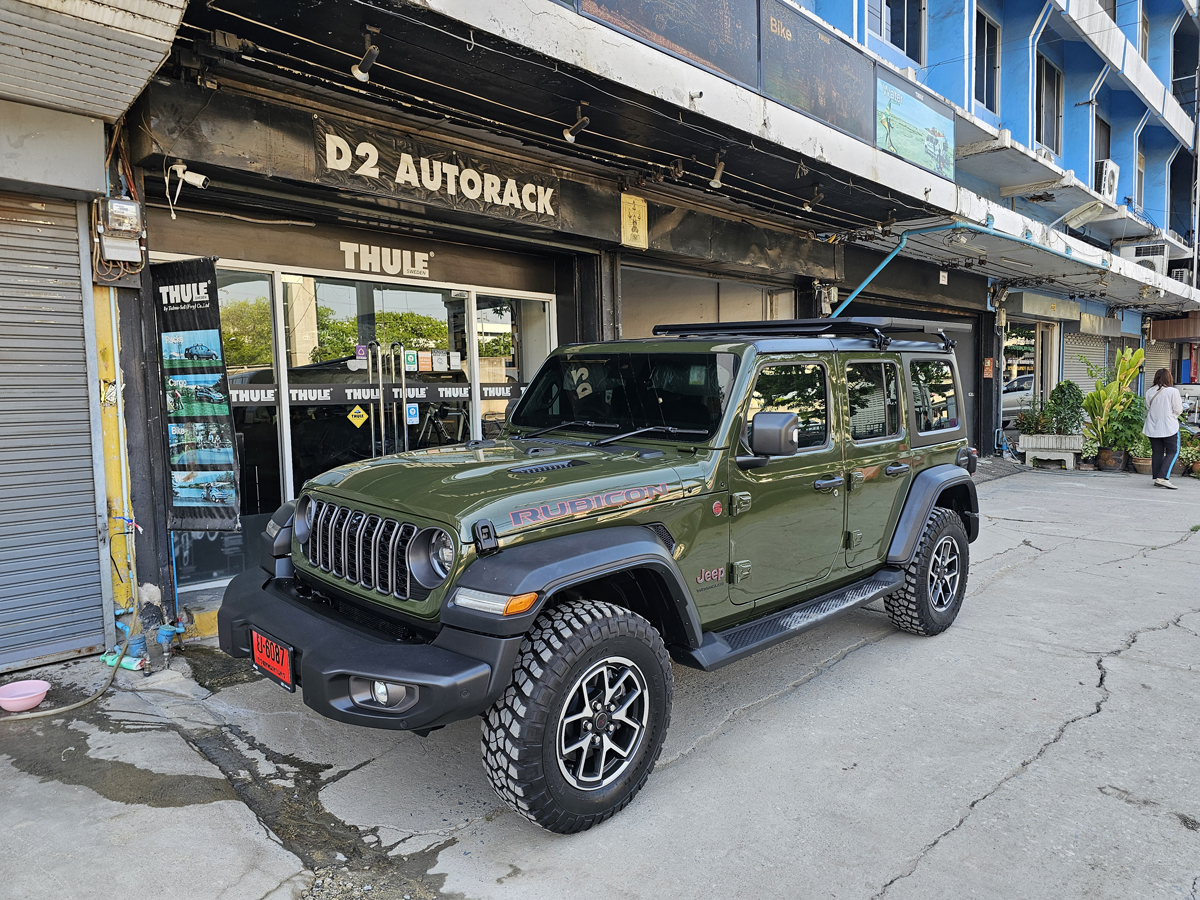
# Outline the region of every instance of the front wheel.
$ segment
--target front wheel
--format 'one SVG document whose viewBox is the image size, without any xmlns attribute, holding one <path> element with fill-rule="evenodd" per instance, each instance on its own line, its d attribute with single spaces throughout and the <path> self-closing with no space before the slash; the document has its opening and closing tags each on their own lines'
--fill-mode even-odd
<svg viewBox="0 0 1200 900">
<path fill-rule="evenodd" d="M 969 564 L 969 543 L 967 533 L 960 516 L 951 509 L 935 507 L 930 514 L 913 560 L 905 570 L 905 583 L 901 590 L 885 598 L 885 607 L 893 623 L 900 629 L 919 635 L 936 635 L 952 625 L 961 607 L 966 588 Z"/>
<path fill-rule="evenodd" d="M 669 657 L 658 632 L 644 618 L 613 604 L 577 599 L 560 604 L 540 615 L 523 643 L 510 687 L 485 715 L 481 726 L 484 768 L 496 792 L 515 810 L 546 830 L 572 834 L 594 826 L 626 807 L 643 786 L 659 755 L 670 719 L 673 685 Z"/>
</svg>

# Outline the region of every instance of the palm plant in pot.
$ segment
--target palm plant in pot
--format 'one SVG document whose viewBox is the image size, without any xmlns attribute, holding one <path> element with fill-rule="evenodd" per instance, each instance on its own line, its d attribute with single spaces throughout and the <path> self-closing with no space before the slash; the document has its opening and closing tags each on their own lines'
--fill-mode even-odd
<svg viewBox="0 0 1200 900">
<path fill-rule="evenodd" d="M 1097 467 L 1106 471 L 1122 471 L 1125 467 L 1128 448 L 1135 443 L 1140 432 L 1144 413 L 1144 402 L 1129 389 L 1137 377 L 1144 358 L 1144 350 L 1127 348 L 1118 355 L 1111 379 L 1106 372 L 1096 380 L 1094 390 L 1088 393 L 1082 403 L 1089 420 L 1083 427 L 1084 436 L 1098 443 Z"/>
</svg>

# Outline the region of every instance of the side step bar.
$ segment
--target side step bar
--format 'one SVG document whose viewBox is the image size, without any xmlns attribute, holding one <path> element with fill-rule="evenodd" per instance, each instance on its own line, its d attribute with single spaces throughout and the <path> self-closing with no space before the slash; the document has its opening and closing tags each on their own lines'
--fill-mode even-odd
<svg viewBox="0 0 1200 900">
<path fill-rule="evenodd" d="M 898 590 L 904 583 L 904 573 L 901 569 L 885 568 L 860 581 L 795 606 L 789 607 L 762 618 L 718 632 L 704 632 L 702 645 L 694 650 L 675 649 L 678 662 L 709 672 L 793 637 L 840 615 Z"/>
</svg>

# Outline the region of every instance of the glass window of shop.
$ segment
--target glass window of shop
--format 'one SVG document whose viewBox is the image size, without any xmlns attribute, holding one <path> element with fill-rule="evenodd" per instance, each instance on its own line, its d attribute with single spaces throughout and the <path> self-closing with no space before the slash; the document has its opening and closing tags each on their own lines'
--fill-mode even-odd
<svg viewBox="0 0 1200 900">
<path fill-rule="evenodd" d="M 231 577 L 257 563 L 256 537 L 281 502 L 278 408 L 273 390 L 253 391 L 253 384 L 273 385 L 272 276 L 268 273 L 217 269 L 217 281 L 221 319 L 222 349 L 231 391 L 240 391 L 250 404 L 233 404 L 234 434 L 240 471 L 241 532 L 213 531 L 184 531 L 172 533 L 176 574 L 180 588 Z M 198 434 L 194 445 L 184 447 L 172 461 L 194 461 L 200 466 L 208 455 L 222 448 L 207 445 L 218 438 L 214 435 Z"/>
<path fill-rule="evenodd" d="M 173 535 L 177 580 L 182 589 L 227 579 L 258 563 L 256 537 L 284 498 L 294 497 L 305 481 L 339 465 L 407 450 L 435 448 L 498 434 L 520 394 L 553 347 L 553 298 L 478 293 L 472 288 L 355 279 L 285 270 L 261 271 L 218 268 L 223 353 L 227 367 L 241 477 L 242 532 L 177 532 Z M 279 303 L 272 285 L 281 285 Z M 199 443 L 189 452 L 203 453 Z"/>
</svg>

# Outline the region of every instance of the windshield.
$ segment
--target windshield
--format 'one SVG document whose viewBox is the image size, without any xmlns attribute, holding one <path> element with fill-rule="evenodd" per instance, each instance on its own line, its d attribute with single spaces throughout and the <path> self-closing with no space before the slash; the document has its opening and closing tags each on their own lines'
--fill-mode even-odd
<svg viewBox="0 0 1200 900">
<path fill-rule="evenodd" d="M 702 443 L 714 437 L 727 404 L 737 367 L 738 357 L 729 353 L 606 353 L 590 352 L 550 357 L 538 373 L 512 416 L 511 425 L 535 430 L 573 421 L 570 429 L 609 435 L 615 425 L 623 431 L 659 426 L 690 430 L 688 434 L 654 432 L 643 435 L 644 439 Z"/>
</svg>

